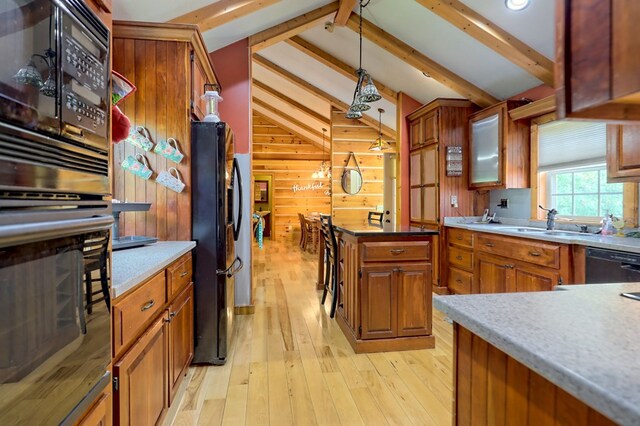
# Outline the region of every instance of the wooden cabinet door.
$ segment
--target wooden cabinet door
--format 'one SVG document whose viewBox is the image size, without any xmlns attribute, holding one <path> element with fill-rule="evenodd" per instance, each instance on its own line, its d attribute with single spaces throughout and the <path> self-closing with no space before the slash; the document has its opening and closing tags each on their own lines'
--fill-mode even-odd
<svg viewBox="0 0 640 426">
<path fill-rule="evenodd" d="M 506 114 L 506 106 L 503 104 L 484 110 L 473 115 L 470 119 L 470 163 L 469 184 L 470 188 L 476 188 L 498 186 L 502 184 L 503 178 L 503 171 L 502 167 L 503 159 L 503 125 Z"/>
<path fill-rule="evenodd" d="M 423 188 L 422 195 L 422 207 L 421 222 L 434 225 L 439 223 L 439 196 L 438 185 L 439 181 L 438 176 L 438 144 L 432 144 L 421 150 L 421 158 L 422 180 L 421 184 Z"/>
<path fill-rule="evenodd" d="M 114 406 L 119 408 L 116 414 L 119 425 L 155 425 L 161 420 L 168 406 L 168 395 L 167 373 L 168 369 L 167 338 L 167 328 L 165 324 L 169 317 L 165 314 L 160 316 L 120 360 L 114 367 L 114 377 L 118 379 L 118 389 L 114 391 L 115 402 Z"/>
<path fill-rule="evenodd" d="M 195 59 L 192 59 L 192 116 L 196 119 L 200 121 L 203 119 L 206 114 L 206 102 L 201 97 L 204 93 L 204 85 L 207 81 L 206 75 L 199 61 Z"/>
<path fill-rule="evenodd" d="M 607 171 L 609 182 L 632 181 L 637 181 L 640 176 L 640 125 L 607 125 Z"/>
<path fill-rule="evenodd" d="M 431 278 L 431 264 L 418 264 L 416 265 L 402 265 L 396 273 L 397 291 L 397 336 L 419 336 L 431 334 L 432 303 Z"/>
<path fill-rule="evenodd" d="M 517 266 L 514 272 L 514 280 L 509 283 L 508 290 L 515 292 L 548 291 L 553 290 L 553 287 L 559 283 L 559 276 L 558 272 L 547 268 Z"/>
<path fill-rule="evenodd" d="M 513 275 L 512 272 L 515 265 L 508 259 L 504 259 L 497 257 L 488 256 L 480 252 L 477 257 L 476 270 L 476 283 L 474 293 L 500 293 L 508 291 L 508 284 Z"/>
<path fill-rule="evenodd" d="M 395 287 L 393 266 L 389 265 L 383 266 L 368 266 L 362 267 L 362 277 L 360 281 L 361 287 L 360 291 L 361 299 L 361 339 L 391 338 L 396 336 L 397 332 L 397 292 Z"/>
<path fill-rule="evenodd" d="M 169 366 L 169 404 L 172 404 L 176 391 L 190 364 L 193 357 L 194 345 L 194 334 L 193 321 L 194 315 L 193 284 L 190 283 L 186 289 L 178 296 L 169 308 L 168 338 Z"/>
<path fill-rule="evenodd" d="M 107 390 L 101 394 L 96 403 L 89 410 L 78 424 L 78 426 L 112 426 L 112 403 L 111 386 L 108 386 Z"/>
<path fill-rule="evenodd" d="M 421 151 L 415 151 L 410 153 L 410 183 L 411 187 L 415 187 L 422 184 L 422 174 L 421 170 L 422 156 Z"/>
<path fill-rule="evenodd" d="M 437 143 L 439 137 L 438 116 L 439 114 L 437 109 L 431 112 L 423 117 L 423 143 L 428 144 Z"/>
<path fill-rule="evenodd" d="M 411 149 L 419 147 L 423 144 L 423 117 L 413 120 L 410 124 L 410 147 Z"/>
</svg>

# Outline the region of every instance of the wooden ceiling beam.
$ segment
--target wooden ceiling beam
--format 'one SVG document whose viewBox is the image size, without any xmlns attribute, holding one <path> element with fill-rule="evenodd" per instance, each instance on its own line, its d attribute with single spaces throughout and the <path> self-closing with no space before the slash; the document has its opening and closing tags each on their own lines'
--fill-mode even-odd
<svg viewBox="0 0 640 426">
<path fill-rule="evenodd" d="M 342 111 L 348 111 L 349 105 L 341 101 L 337 98 L 327 93 L 285 69 L 257 54 L 253 54 L 253 60 L 264 68 L 286 80 L 300 88 L 312 94 L 328 103 L 335 108 Z M 378 129 L 378 121 L 363 114 L 360 121 L 375 129 Z M 382 133 L 396 141 L 396 132 L 389 127 L 383 124 L 382 127 Z"/>
<path fill-rule="evenodd" d="M 498 103 L 498 99 L 437 63 L 420 52 L 367 20 L 363 18 L 362 27 L 363 36 L 415 68 L 427 74 L 435 80 L 482 107 L 486 107 Z M 355 32 L 359 31 L 359 16 L 352 13 L 346 25 Z"/>
<path fill-rule="evenodd" d="M 258 88 L 272 96 L 289 105 L 299 111 L 305 114 L 322 123 L 326 126 L 330 125 L 329 119 L 321 114 L 309 108 L 284 94 L 274 89 L 270 86 L 254 78 L 253 81 L 254 86 L 258 87 Z"/>
<path fill-rule="evenodd" d="M 173 19 L 168 22 L 175 23 L 195 24 L 199 26 L 201 32 L 207 31 L 252 13 L 279 2 L 281 0 L 221 0 L 187 13 Z"/>
<path fill-rule="evenodd" d="M 249 37 L 249 42 L 252 52 L 256 52 L 267 47 L 289 38 L 317 25 L 320 22 L 338 10 L 339 4 L 338 0 L 274 26 Z"/>
<path fill-rule="evenodd" d="M 285 41 L 290 45 L 326 66 L 355 82 L 359 81 L 355 68 L 335 57 L 313 44 L 298 36 L 295 36 Z M 397 99 L 397 93 L 380 82 L 380 80 L 375 80 L 375 84 L 380 94 L 391 103 L 395 104 Z"/>
<path fill-rule="evenodd" d="M 417 2 L 437 15 L 460 29 L 537 78 L 549 86 L 554 87 L 554 62 L 470 8 L 458 0 L 417 0 Z"/>
<path fill-rule="evenodd" d="M 289 133 L 302 141 L 310 144 L 318 148 L 322 148 L 322 145 L 316 142 L 287 125 L 266 115 L 264 111 L 260 111 L 259 109 L 267 110 L 256 103 L 252 109 L 253 114 L 266 121 L 270 123 L 276 127 Z M 328 137 L 326 141 L 326 147 L 328 148 L 330 144 L 330 140 Z"/>
<path fill-rule="evenodd" d="M 266 110 L 279 117 L 291 125 L 299 128 L 318 138 L 320 141 L 312 140 L 315 145 L 322 147 L 322 132 L 302 122 L 286 113 L 271 105 L 267 102 L 263 100 L 256 96 L 252 96 L 252 100 L 255 105 L 260 107 Z M 325 139 L 325 147 L 328 146 Z M 292 128 L 290 125 L 288 130 Z M 306 139 L 311 139 L 307 137 Z M 298 134 L 301 132 L 297 132 Z"/>
<path fill-rule="evenodd" d="M 345 26 L 349 17 L 353 10 L 358 0 L 340 0 L 339 8 L 334 19 L 334 24 L 340 26 Z"/>
</svg>

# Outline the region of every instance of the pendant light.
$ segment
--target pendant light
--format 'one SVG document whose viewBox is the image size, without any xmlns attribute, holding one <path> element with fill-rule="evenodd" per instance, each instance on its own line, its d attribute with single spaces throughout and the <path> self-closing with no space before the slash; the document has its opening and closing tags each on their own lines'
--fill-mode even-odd
<svg viewBox="0 0 640 426">
<path fill-rule="evenodd" d="M 371 151 L 378 151 L 387 150 L 391 148 L 388 142 L 383 139 L 382 134 L 381 127 L 382 125 L 381 120 L 381 116 L 385 111 L 381 108 L 378 109 L 379 115 L 379 125 L 378 138 L 374 141 L 373 141 L 368 149 Z"/>
<path fill-rule="evenodd" d="M 322 162 L 318 170 L 312 173 L 312 178 L 315 179 L 331 178 L 331 168 L 328 162 L 325 161 L 325 133 L 328 129 L 322 128 L 322 148 L 323 146 Z"/>
<path fill-rule="evenodd" d="M 349 109 L 346 114 L 346 118 L 353 119 L 357 119 L 362 117 L 362 112 L 370 109 L 372 107 L 368 103 L 379 101 L 381 97 L 371 77 L 366 70 L 362 68 L 362 9 L 368 5 L 370 0 L 363 4 L 363 0 L 360 0 L 359 5 L 359 67 L 356 72 L 358 79 L 354 92 L 353 99 Z"/>
</svg>

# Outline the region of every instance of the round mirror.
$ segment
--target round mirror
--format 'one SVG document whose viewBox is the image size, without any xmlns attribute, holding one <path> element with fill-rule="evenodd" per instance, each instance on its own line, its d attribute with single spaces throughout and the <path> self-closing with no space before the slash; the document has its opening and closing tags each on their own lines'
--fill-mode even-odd
<svg viewBox="0 0 640 426">
<path fill-rule="evenodd" d="M 348 194 L 352 195 L 357 194 L 361 190 L 363 182 L 362 180 L 362 176 L 359 170 L 355 169 L 345 169 L 342 176 L 342 182 L 341 180 L 343 190 Z"/>
</svg>

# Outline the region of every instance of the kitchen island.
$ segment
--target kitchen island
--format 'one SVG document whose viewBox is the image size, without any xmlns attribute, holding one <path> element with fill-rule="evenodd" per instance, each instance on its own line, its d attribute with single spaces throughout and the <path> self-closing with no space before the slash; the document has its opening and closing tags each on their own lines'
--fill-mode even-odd
<svg viewBox="0 0 640 426">
<path fill-rule="evenodd" d="M 505 424 L 505 419 L 514 424 L 554 424 L 609 424 L 640 425 L 640 419 L 640 343 L 637 326 L 640 322 L 640 301 L 620 297 L 621 292 L 640 292 L 640 283 L 627 284 L 604 284 L 572 287 L 570 291 L 452 296 L 435 297 L 434 306 L 454 320 L 455 382 L 455 419 L 457 424 Z"/>
<path fill-rule="evenodd" d="M 435 339 L 432 335 L 432 299 L 431 292 L 433 252 L 433 237 L 438 235 L 437 231 L 425 230 L 415 227 L 396 227 L 378 222 L 334 223 L 338 242 L 338 294 L 337 321 L 352 347 L 356 353 L 431 348 L 435 347 Z"/>
</svg>

